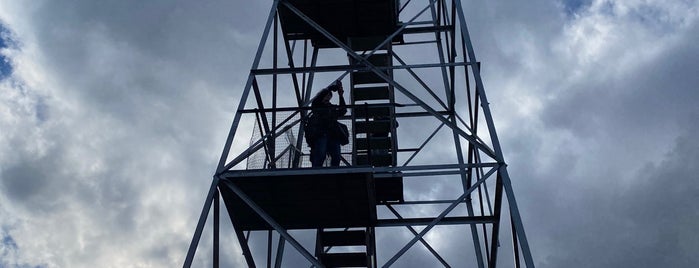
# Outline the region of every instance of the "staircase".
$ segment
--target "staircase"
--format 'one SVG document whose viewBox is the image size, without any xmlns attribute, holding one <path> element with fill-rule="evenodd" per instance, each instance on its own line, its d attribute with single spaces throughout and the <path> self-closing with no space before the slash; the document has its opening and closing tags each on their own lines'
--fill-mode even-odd
<svg viewBox="0 0 699 268">
<path fill-rule="evenodd" d="M 353 165 L 388 166 L 396 165 L 396 152 L 395 129 L 398 125 L 395 119 L 395 105 L 393 89 L 388 83 L 372 71 L 364 70 L 359 70 L 351 73 L 351 103 L 356 107 L 352 113 L 353 131 Z M 363 51 L 371 51 L 385 39 L 382 35 L 374 37 L 356 37 L 348 39 L 351 48 L 359 53 Z M 393 62 L 389 43 L 368 58 L 370 63 L 378 67 L 390 67 Z M 363 65 L 350 56 L 350 65 Z M 392 70 L 383 70 L 386 75 L 392 78 Z"/>
<path fill-rule="evenodd" d="M 319 229 L 317 234 L 316 255 L 324 266 L 329 268 L 334 267 L 375 267 L 374 238 L 371 232 L 371 228 L 360 228 L 353 230 L 347 228 L 343 230 L 335 230 Z"/>
</svg>

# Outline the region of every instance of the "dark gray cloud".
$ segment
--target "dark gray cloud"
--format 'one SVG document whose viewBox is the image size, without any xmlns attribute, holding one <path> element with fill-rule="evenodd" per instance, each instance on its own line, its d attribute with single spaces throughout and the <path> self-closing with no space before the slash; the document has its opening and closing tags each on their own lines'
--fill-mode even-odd
<svg viewBox="0 0 699 268">
<path fill-rule="evenodd" d="M 183 4 L 99 3 L 72 1 L 57 6 L 50 3 L 22 4 L 5 3 L 0 16 L 20 42 L 19 47 L 2 51 L 17 70 L 12 78 L 4 80 L 1 86 L 0 134 L 0 211 L 3 227 L 17 242 L 18 253 L 8 257 L 8 263 L 46 264 L 50 267 L 85 267 L 108 263 L 115 266 L 139 265 L 169 267 L 181 264 L 208 183 L 215 163 L 229 119 L 228 113 L 235 97 L 225 93 L 248 71 L 234 71 L 239 61 L 250 62 L 252 56 L 237 47 L 253 46 L 257 41 L 247 35 L 258 35 L 260 24 L 242 16 L 230 18 L 240 12 L 252 15 L 251 10 L 227 8 L 231 3 Z M 227 264 L 236 258 L 224 257 Z"/>
<path fill-rule="evenodd" d="M 599 135 L 590 132 L 621 132 L 653 134 L 659 135 L 663 132 L 680 127 L 677 116 L 688 116 L 699 111 L 695 102 L 699 97 L 699 93 L 696 89 L 699 79 L 695 74 L 697 67 L 696 60 L 699 59 L 699 53 L 691 44 L 699 29 L 695 26 L 680 39 L 670 44 L 661 60 L 649 62 L 640 58 L 637 64 L 620 67 L 632 70 L 612 78 L 599 80 L 592 72 L 586 82 L 570 89 L 573 93 L 553 99 L 542 113 L 544 122 L 548 125 L 569 130 L 580 135 Z"/>
<path fill-rule="evenodd" d="M 545 226 L 547 235 L 543 235 L 537 227 L 532 227 L 534 244 L 538 244 L 540 261 L 543 267 L 692 267 L 699 261 L 693 253 L 699 245 L 696 233 L 692 230 L 697 220 L 697 209 L 694 205 L 699 197 L 696 192 L 699 185 L 696 181 L 697 166 L 693 164 L 699 156 L 699 146 L 692 138 L 698 127 L 693 125 L 672 141 L 674 148 L 659 156 L 660 160 L 655 163 L 649 163 L 639 170 L 627 171 L 634 178 L 627 184 L 618 182 L 611 178 L 606 178 L 606 183 L 569 189 L 549 203 L 538 203 L 546 212 L 547 218 L 534 220 L 530 226 Z M 543 195 L 552 195 L 544 191 Z"/>
<path fill-rule="evenodd" d="M 695 203 L 697 196 L 679 190 L 696 188 L 693 160 L 696 156 L 696 143 L 689 138 L 696 130 L 698 109 L 694 103 L 699 97 L 696 90 L 697 51 L 690 45 L 696 41 L 697 26 L 648 17 L 651 24 L 663 27 L 646 27 L 649 22 L 638 23 L 638 12 L 630 12 L 628 17 L 605 10 L 595 13 L 593 8 L 581 12 L 582 16 L 566 27 L 572 32 L 576 27 L 603 29 L 610 28 L 613 35 L 625 37 L 612 43 L 594 43 L 595 38 L 605 34 L 590 32 L 587 46 L 569 45 L 579 49 L 570 51 L 587 55 L 580 60 L 554 63 L 555 59 L 544 59 L 542 63 L 549 69 L 556 68 L 541 75 L 546 82 L 543 88 L 528 88 L 536 95 L 533 108 L 520 112 L 515 118 L 522 123 L 515 128 L 505 125 L 504 142 L 514 180 L 534 254 L 543 267 L 694 267 L 698 260 L 685 252 L 697 250 L 696 239 L 684 222 L 696 212 L 681 205 Z M 555 48 L 562 45 L 554 38 L 541 43 L 541 49 Z M 529 100 L 520 98 L 507 104 L 526 105 Z M 593 53 L 584 53 L 588 44 L 596 47 Z M 655 5 L 654 10 L 673 10 Z M 608 59 L 600 60 L 597 53 L 602 53 Z M 643 41 L 663 37 L 652 43 Z M 528 96 L 507 90 L 519 97 Z M 672 30 L 657 31 L 664 27 Z M 585 21 L 597 17 L 593 22 Z M 559 59 L 567 56 L 558 54 Z"/>
</svg>

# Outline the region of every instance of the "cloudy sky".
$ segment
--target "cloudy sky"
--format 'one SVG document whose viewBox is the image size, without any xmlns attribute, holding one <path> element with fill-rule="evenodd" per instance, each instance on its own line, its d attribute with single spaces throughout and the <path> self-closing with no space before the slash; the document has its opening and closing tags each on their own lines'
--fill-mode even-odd
<svg viewBox="0 0 699 268">
<path fill-rule="evenodd" d="M 181 265 L 260 37 L 271 1 L 208 0 L 204 1 L 24 1 L 0 0 L 0 267 L 175 267 Z M 699 0 L 543 0 L 521 1 L 496 0 L 463 2 L 478 59 L 483 63 L 483 77 L 537 267 L 699 267 L 699 143 L 695 137 L 699 131 Z M 233 243 L 224 245 L 223 263 L 232 266 L 242 261 Z M 197 256 L 208 256 L 208 242 L 201 246 Z M 200 257 L 195 265 L 204 266 L 208 258 Z"/>
</svg>

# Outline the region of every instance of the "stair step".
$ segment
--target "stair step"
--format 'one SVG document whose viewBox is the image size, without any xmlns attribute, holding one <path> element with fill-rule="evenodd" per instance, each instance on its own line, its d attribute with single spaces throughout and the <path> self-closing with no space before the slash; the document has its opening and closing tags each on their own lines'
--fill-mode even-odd
<svg viewBox="0 0 699 268">
<path fill-rule="evenodd" d="M 383 106 L 381 107 L 363 107 L 359 106 L 354 109 L 355 115 L 356 120 L 366 120 L 366 118 L 370 118 L 374 119 L 379 117 L 381 121 L 389 118 L 391 114 L 391 110 L 390 107 Z"/>
<path fill-rule="evenodd" d="M 379 86 L 377 87 L 365 87 L 359 88 L 355 87 L 352 92 L 354 101 L 373 100 L 388 100 L 390 97 L 389 86 Z"/>
<path fill-rule="evenodd" d="M 355 85 L 366 84 L 383 83 L 387 83 L 387 81 L 383 79 L 375 73 L 371 71 L 358 71 L 352 73 L 352 84 Z M 387 74 L 385 71 L 383 72 Z"/>
<path fill-rule="evenodd" d="M 357 165 L 370 165 L 378 167 L 383 166 L 389 166 L 393 164 L 393 158 L 392 156 L 389 152 L 388 154 L 374 155 L 371 156 L 371 162 L 369 162 L 369 158 L 367 154 L 358 154 L 357 157 Z"/>
<path fill-rule="evenodd" d="M 392 147 L 391 138 L 389 137 L 372 137 L 370 138 L 357 138 L 355 143 L 358 150 L 381 149 L 389 149 Z"/>
<path fill-rule="evenodd" d="M 386 53 L 378 53 L 371 55 L 367 60 L 373 65 L 378 67 L 382 67 L 391 66 L 392 64 L 392 60 L 390 55 Z M 350 56 L 351 64 L 361 64 L 359 63 L 361 62 L 354 58 L 351 58 Z"/>
<path fill-rule="evenodd" d="M 356 120 L 360 120 L 368 118 L 375 118 L 379 117 L 388 118 L 390 115 L 390 107 L 358 107 L 354 109 L 355 115 Z"/>
<path fill-rule="evenodd" d="M 326 253 L 321 254 L 320 261 L 327 267 L 368 267 L 368 261 L 366 253 Z"/>
<path fill-rule="evenodd" d="M 322 233 L 322 246 L 366 246 L 367 239 L 365 231 L 361 230 L 354 230 L 352 231 L 326 231 Z"/>
<path fill-rule="evenodd" d="M 354 133 L 388 133 L 391 131 L 391 127 L 390 120 L 375 120 L 373 121 L 356 121 L 354 127 Z"/>
</svg>

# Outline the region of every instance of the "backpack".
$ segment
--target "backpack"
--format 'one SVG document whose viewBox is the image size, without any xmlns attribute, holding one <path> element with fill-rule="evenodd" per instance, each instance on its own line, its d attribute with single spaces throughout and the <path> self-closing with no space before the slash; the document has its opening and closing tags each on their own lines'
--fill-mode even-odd
<svg viewBox="0 0 699 268">
<path fill-rule="evenodd" d="M 306 142 L 309 146 L 309 148 L 318 137 L 321 133 L 319 132 L 321 131 L 319 127 L 319 119 L 315 114 L 311 112 L 303 121 L 304 137 Z"/>
<path fill-rule="evenodd" d="M 345 145 L 349 144 L 349 132 L 348 127 L 344 124 L 336 121 L 335 123 L 335 127 L 333 128 L 334 136 L 339 142 L 341 145 Z"/>
</svg>

